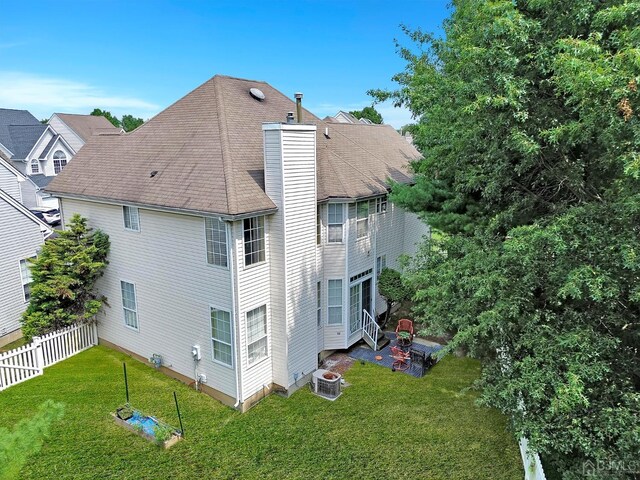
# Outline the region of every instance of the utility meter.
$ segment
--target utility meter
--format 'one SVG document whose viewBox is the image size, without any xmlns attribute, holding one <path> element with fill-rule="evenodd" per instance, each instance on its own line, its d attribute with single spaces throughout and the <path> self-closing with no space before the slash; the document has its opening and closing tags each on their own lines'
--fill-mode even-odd
<svg viewBox="0 0 640 480">
<path fill-rule="evenodd" d="M 192 348 L 192 354 L 194 361 L 200 361 L 201 359 L 201 350 L 199 345 L 194 345 Z"/>
</svg>

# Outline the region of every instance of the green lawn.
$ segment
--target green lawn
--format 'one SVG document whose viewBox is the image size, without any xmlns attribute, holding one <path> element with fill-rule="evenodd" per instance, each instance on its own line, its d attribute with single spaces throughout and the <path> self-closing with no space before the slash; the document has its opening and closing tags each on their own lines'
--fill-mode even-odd
<svg viewBox="0 0 640 480">
<path fill-rule="evenodd" d="M 19 420 L 32 414 L 38 404 L 49 398 L 65 403 L 66 411 L 63 421 L 55 425 L 41 452 L 30 461 L 21 472 L 21 479 L 167 479 L 222 478 L 383 479 L 521 479 L 523 475 L 517 444 L 506 430 L 507 420 L 497 412 L 477 407 L 474 402 L 477 393 L 464 389 L 479 375 L 479 365 L 475 360 L 447 357 L 422 380 L 373 365 L 356 363 L 345 377 L 351 385 L 336 402 L 330 402 L 314 396 L 306 387 L 287 399 L 272 395 L 245 414 L 240 414 L 124 355 L 102 347 L 96 347 L 45 370 L 45 375 L 0 392 L 0 426 L 9 428 Z M 131 399 L 134 406 L 167 422 L 178 425 L 171 392 L 178 391 L 187 438 L 169 450 L 164 451 L 116 425 L 108 415 L 124 400 L 121 363 L 127 361 Z"/>
</svg>

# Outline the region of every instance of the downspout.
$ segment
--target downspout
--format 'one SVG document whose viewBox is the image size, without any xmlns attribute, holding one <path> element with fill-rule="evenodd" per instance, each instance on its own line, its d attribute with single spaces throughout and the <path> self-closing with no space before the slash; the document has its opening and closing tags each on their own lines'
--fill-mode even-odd
<svg viewBox="0 0 640 480">
<path fill-rule="evenodd" d="M 236 350 L 236 359 L 235 363 L 236 369 L 236 402 L 233 408 L 237 408 L 241 402 L 241 383 L 240 379 L 241 373 L 240 336 L 240 327 L 237 309 L 236 290 L 236 280 L 235 269 L 237 265 L 237 254 L 236 256 L 237 248 L 232 248 L 232 258 L 233 262 L 230 269 L 231 282 L 232 304 L 234 323 L 235 329 L 234 327 Z M 231 232 L 232 243 L 235 243 L 235 239 L 233 229 L 234 224 L 232 222 L 228 222 Z"/>
</svg>

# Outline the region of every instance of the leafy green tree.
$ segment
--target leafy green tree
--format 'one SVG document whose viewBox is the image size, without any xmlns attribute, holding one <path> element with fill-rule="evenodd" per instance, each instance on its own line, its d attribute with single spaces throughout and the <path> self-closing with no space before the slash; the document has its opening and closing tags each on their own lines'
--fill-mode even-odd
<svg viewBox="0 0 640 480">
<path fill-rule="evenodd" d="M 511 415 L 516 436 L 523 435 L 561 471 L 565 479 L 582 478 L 585 460 L 607 465 L 631 465 L 640 450 L 640 321 L 640 110 L 638 49 L 640 45 L 640 1 L 552 0 L 457 0 L 450 18 L 444 23 L 445 38 L 406 29 L 416 47 L 398 49 L 408 64 L 405 71 L 395 76 L 399 90 L 371 92 L 378 101 L 392 99 L 396 105 L 406 105 L 419 120 L 413 134 L 424 158 L 413 164 L 417 182 L 411 186 L 394 186 L 392 200 L 426 216 L 431 225 L 447 234 L 426 244 L 407 278 L 415 293 L 417 318 L 434 333 L 453 332 L 452 349 L 462 345 L 483 361 L 482 401 Z M 626 478 L 627 472 L 616 468 L 600 471 L 601 478 Z"/>
<path fill-rule="evenodd" d="M 390 315 L 390 311 L 393 305 L 411 297 L 409 291 L 403 282 L 401 274 L 396 270 L 389 268 L 383 268 L 380 273 L 378 280 L 378 290 L 381 296 L 385 298 L 387 305 L 383 327 L 387 323 Z"/>
<path fill-rule="evenodd" d="M 122 122 L 116 117 L 111 114 L 111 112 L 102 110 L 98 108 L 95 108 L 90 114 L 90 115 L 97 116 L 102 116 L 104 117 L 111 122 L 114 126 L 119 128 L 122 127 Z"/>
<path fill-rule="evenodd" d="M 383 124 L 383 118 L 381 114 L 372 106 L 368 106 L 360 110 L 353 111 L 349 112 L 353 115 L 358 119 L 364 118 L 369 120 L 375 124 Z"/>
<path fill-rule="evenodd" d="M 145 122 L 142 118 L 133 117 L 132 115 L 123 115 L 121 123 L 123 128 L 125 132 L 129 132 L 137 128 Z"/>
<path fill-rule="evenodd" d="M 59 236 L 46 242 L 37 258 L 31 264 L 32 279 L 30 303 L 22 319 L 22 333 L 28 339 L 77 322 L 90 321 L 100 310 L 106 299 L 95 292 L 95 282 L 102 275 L 107 264 L 107 257 L 109 250 L 109 240 L 107 235 L 99 230 L 94 232 L 87 226 L 87 220 L 76 213 L 70 222 L 67 230 L 58 232 Z"/>
<path fill-rule="evenodd" d="M 62 418 L 64 414 L 64 405 L 48 400 L 39 406 L 38 410 L 33 417 L 22 420 L 16 424 L 12 431 L 0 427 L 0 480 L 9 480 L 19 478 L 20 470 L 31 456 L 39 452 L 54 423 Z"/>
</svg>

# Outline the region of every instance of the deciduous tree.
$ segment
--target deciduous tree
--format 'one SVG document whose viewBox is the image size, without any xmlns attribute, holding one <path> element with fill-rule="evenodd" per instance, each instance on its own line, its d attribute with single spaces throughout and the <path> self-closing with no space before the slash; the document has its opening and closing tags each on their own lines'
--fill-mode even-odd
<svg viewBox="0 0 640 480">
<path fill-rule="evenodd" d="M 421 31 L 406 31 L 415 46 L 399 48 L 407 69 L 394 77 L 400 88 L 394 91 L 371 91 L 375 98 L 407 106 L 419 120 L 413 134 L 424 159 L 414 163 L 416 185 L 394 187 L 393 200 L 426 216 L 432 226 L 448 234 L 427 244 L 408 278 L 415 290 L 417 317 L 435 333 L 446 331 L 456 334 L 450 348 L 463 345 L 483 361 L 482 401 L 511 415 L 516 436 L 527 435 L 533 447 L 552 460 L 566 478 L 581 478 L 584 461 L 631 466 L 640 450 L 640 355 L 640 96 L 637 89 L 640 78 L 640 1 L 456 0 L 442 39 Z M 629 473 L 620 468 L 601 470 L 601 478 L 624 478 Z"/>
</svg>

